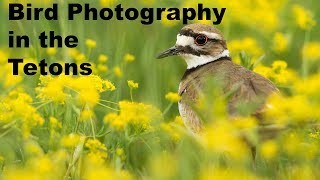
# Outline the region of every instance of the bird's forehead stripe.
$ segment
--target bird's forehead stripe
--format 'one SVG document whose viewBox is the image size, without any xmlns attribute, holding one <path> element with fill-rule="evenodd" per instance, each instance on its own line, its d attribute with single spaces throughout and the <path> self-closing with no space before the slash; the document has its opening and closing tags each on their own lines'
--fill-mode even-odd
<svg viewBox="0 0 320 180">
<path fill-rule="evenodd" d="M 204 31 L 196 32 L 192 31 L 194 30 L 188 29 L 185 29 L 181 30 L 179 34 L 182 35 L 192 37 L 196 38 L 195 37 L 199 34 L 203 34 L 205 35 L 210 39 L 222 40 L 222 38 L 220 34 L 213 32 Z"/>
<path fill-rule="evenodd" d="M 193 44 L 194 40 L 194 38 L 192 37 L 179 34 L 178 33 L 177 38 L 176 45 L 183 46 L 185 46 Z"/>
<path fill-rule="evenodd" d="M 187 36 L 194 37 L 196 34 L 190 29 L 184 29 L 182 30 L 181 30 L 179 34 Z"/>
<path fill-rule="evenodd" d="M 202 31 L 198 33 L 203 34 L 207 36 L 208 38 L 213 39 L 222 40 L 222 39 L 221 35 L 220 35 L 216 33 L 210 32 Z"/>
</svg>

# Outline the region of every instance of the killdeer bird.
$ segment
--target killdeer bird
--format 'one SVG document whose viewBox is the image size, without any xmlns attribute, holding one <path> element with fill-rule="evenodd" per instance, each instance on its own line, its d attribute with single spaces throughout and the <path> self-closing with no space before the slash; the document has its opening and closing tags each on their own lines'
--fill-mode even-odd
<svg viewBox="0 0 320 180">
<path fill-rule="evenodd" d="M 252 115 L 259 115 L 263 108 L 265 99 L 272 93 L 279 91 L 272 82 L 258 74 L 232 62 L 226 43 L 222 34 L 218 29 L 207 25 L 199 24 L 191 24 L 182 28 L 177 36 L 177 40 L 175 45 L 167 50 L 159 54 L 157 58 L 164 58 L 170 56 L 177 55 L 183 57 L 187 64 L 187 68 L 180 83 L 178 91 L 182 98 L 179 103 L 179 112 L 187 127 L 196 133 L 202 129 L 203 124 L 197 113 L 193 110 L 192 105 L 198 103 L 200 93 L 206 86 L 211 77 L 219 77 L 223 92 L 227 93 L 233 91 L 232 95 L 228 100 L 227 108 L 229 115 L 236 116 L 238 112 L 236 107 L 245 106 L 249 104 L 258 104 Z"/>
</svg>

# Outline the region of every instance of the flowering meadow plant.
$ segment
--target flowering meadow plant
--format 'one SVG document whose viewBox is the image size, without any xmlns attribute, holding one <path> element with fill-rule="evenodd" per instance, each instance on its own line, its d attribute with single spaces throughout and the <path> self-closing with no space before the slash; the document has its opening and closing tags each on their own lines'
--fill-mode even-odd
<svg viewBox="0 0 320 180">
<path fill-rule="evenodd" d="M 194 105 L 204 122 L 205 128 L 203 132 L 195 134 L 188 130 L 178 112 L 178 103 L 181 98 L 177 91 L 185 66 L 179 58 L 155 61 L 156 54 L 175 42 L 176 34 L 183 25 L 180 21 L 161 20 L 150 25 L 142 25 L 134 21 L 69 21 L 64 18 L 54 22 L 42 21 L 24 21 L 6 22 L 7 7 L 10 2 L 29 3 L 40 7 L 56 3 L 62 6 L 73 1 L 5 0 L 1 2 L 0 18 L 2 23 L 1 34 L 7 34 L 8 30 L 14 30 L 18 33 L 32 35 L 51 30 L 64 34 L 73 34 L 79 38 L 79 46 L 75 48 L 42 48 L 33 42 L 30 48 L 8 49 L 5 37 L 0 38 L 0 179 L 14 180 L 21 179 L 164 179 L 320 179 L 320 59 L 319 12 L 320 2 L 309 0 L 302 2 L 294 0 L 261 0 L 199 1 L 207 6 L 227 8 L 221 24 L 217 26 L 224 34 L 233 61 L 271 80 L 279 89 L 281 93 L 272 95 L 268 98 L 262 115 L 266 125 L 264 137 L 259 136 L 261 129 L 259 119 L 246 115 L 230 118 L 227 112 L 226 97 L 222 95 L 218 85 L 213 84 L 209 97 L 200 97 L 199 103 Z M 91 63 L 92 75 L 43 75 L 27 76 L 22 73 L 12 75 L 12 64 L 8 64 L 8 57 L 24 57 L 24 63 L 37 63 L 44 58 L 49 63 Z M 129 7 L 193 7 L 198 4 L 191 0 L 169 2 L 150 0 L 129 1 L 113 0 L 96 0 L 89 3 L 97 7 L 113 7 L 120 3 Z M 249 145 L 243 140 L 243 136 L 257 147 L 257 158 L 254 166 Z M 212 21 L 193 21 L 212 25 Z M 243 113 L 251 107 L 243 107 Z"/>
</svg>

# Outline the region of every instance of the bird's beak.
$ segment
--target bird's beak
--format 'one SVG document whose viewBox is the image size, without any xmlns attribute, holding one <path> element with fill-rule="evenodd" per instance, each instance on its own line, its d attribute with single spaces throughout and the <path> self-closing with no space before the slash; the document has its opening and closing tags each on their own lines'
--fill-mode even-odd
<svg viewBox="0 0 320 180">
<path fill-rule="evenodd" d="M 175 46 L 172 47 L 165 51 L 161 53 L 157 56 L 157 59 L 165 58 L 166 57 L 176 55 L 179 53 L 179 49 Z"/>
</svg>

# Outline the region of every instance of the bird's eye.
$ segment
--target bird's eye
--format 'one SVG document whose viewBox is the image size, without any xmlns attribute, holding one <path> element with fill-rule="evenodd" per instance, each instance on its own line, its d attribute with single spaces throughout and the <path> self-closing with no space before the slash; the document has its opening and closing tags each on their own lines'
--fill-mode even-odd
<svg viewBox="0 0 320 180">
<path fill-rule="evenodd" d="M 205 45 L 208 41 L 208 37 L 204 35 L 198 35 L 195 40 L 195 44 L 199 46 L 201 46 Z"/>
</svg>

